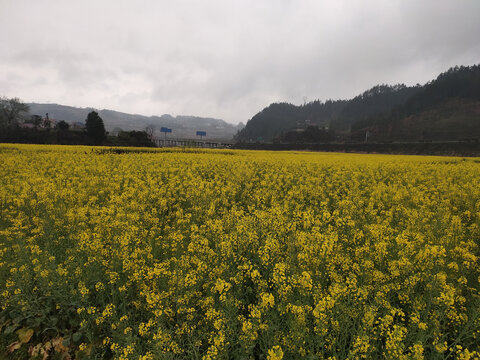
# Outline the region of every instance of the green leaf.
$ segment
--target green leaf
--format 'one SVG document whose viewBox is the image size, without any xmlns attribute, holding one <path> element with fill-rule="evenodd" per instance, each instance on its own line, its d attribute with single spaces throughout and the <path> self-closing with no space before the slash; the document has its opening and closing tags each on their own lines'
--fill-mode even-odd
<svg viewBox="0 0 480 360">
<path fill-rule="evenodd" d="M 73 316 L 71 316 L 68 321 L 69 321 L 70 326 L 75 327 L 79 326 L 80 322 L 78 319 Z"/>
<path fill-rule="evenodd" d="M 83 359 L 87 357 L 85 353 L 82 351 L 78 350 L 76 351 L 75 352 L 75 359 L 79 359 L 79 360 Z"/>
<path fill-rule="evenodd" d="M 9 316 L 11 319 L 15 319 L 14 322 L 16 319 L 16 317 L 17 319 L 19 315 L 18 311 L 14 310 L 12 310 L 9 312 Z"/>
<path fill-rule="evenodd" d="M 43 319 L 39 317 L 37 317 L 33 319 L 31 323 L 31 326 L 36 328 L 40 327 L 41 324 Z"/>
<path fill-rule="evenodd" d="M 1 331 L 4 327 L 7 327 L 10 323 L 11 321 L 10 320 L 6 320 L 6 322 L 4 318 L 3 317 L 0 321 L 0 333 Z"/>
<path fill-rule="evenodd" d="M 66 336 L 63 341 L 62 344 L 63 346 L 68 347 L 70 344 L 71 340 L 70 336 Z"/>
<path fill-rule="evenodd" d="M 76 343 L 78 343 L 81 339 L 83 335 L 81 332 L 75 332 L 72 336 L 72 340 Z"/>
<path fill-rule="evenodd" d="M 53 326 L 55 326 L 58 322 L 58 318 L 56 317 L 50 317 L 50 321 Z"/>
<path fill-rule="evenodd" d="M 18 325 L 14 325 L 16 324 L 8 326 L 7 326 L 4 331 L 4 334 L 8 335 L 9 334 L 13 333 L 18 327 Z"/>
</svg>

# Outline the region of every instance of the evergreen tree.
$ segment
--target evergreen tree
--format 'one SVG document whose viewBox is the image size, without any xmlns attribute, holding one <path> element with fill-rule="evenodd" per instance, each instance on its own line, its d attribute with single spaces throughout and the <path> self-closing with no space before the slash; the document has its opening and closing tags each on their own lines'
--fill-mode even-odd
<svg viewBox="0 0 480 360">
<path fill-rule="evenodd" d="M 56 124 L 56 128 L 59 130 L 64 131 L 68 130 L 70 126 L 66 121 L 62 120 Z"/>
<path fill-rule="evenodd" d="M 86 121 L 86 125 L 87 135 L 97 144 L 101 144 L 106 138 L 106 133 L 103 121 L 101 117 L 99 116 L 97 112 L 93 111 L 88 114 Z"/>
</svg>

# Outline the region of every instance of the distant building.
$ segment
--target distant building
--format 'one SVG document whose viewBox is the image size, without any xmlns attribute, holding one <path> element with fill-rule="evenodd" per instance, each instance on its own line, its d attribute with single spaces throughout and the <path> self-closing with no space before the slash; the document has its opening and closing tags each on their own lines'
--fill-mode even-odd
<svg viewBox="0 0 480 360">
<path fill-rule="evenodd" d="M 303 120 L 300 120 L 296 121 L 297 130 L 298 129 L 305 129 L 312 125 L 311 120 L 307 119 Z"/>
<path fill-rule="evenodd" d="M 20 124 L 21 129 L 22 128 L 26 128 L 33 129 L 31 128 L 40 129 L 45 129 L 54 128 L 57 122 L 57 120 L 49 118 L 48 114 L 47 113 L 45 117 L 41 117 L 40 115 L 32 115 L 28 118 L 26 118 L 22 124 Z"/>
</svg>

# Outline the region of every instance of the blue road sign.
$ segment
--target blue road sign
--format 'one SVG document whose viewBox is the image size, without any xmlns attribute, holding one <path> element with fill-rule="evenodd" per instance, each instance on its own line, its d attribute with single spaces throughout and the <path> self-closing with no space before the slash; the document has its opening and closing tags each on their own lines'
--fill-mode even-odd
<svg viewBox="0 0 480 360">
<path fill-rule="evenodd" d="M 197 131 L 196 134 L 198 136 L 206 136 L 206 131 Z"/>
</svg>

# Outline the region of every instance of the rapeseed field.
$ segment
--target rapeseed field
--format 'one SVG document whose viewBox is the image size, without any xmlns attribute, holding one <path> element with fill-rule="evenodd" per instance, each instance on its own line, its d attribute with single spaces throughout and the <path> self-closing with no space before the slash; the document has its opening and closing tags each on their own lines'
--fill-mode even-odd
<svg viewBox="0 0 480 360">
<path fill-rule="evenodd" d="M 480 160 L 459 158 L 277 152 L 174 150 L 123 150 L 103 148 L 0 144 L 0 354 L 9 358 L 219 359 L 471 359 L 480 357 Z"/>
</svg>

